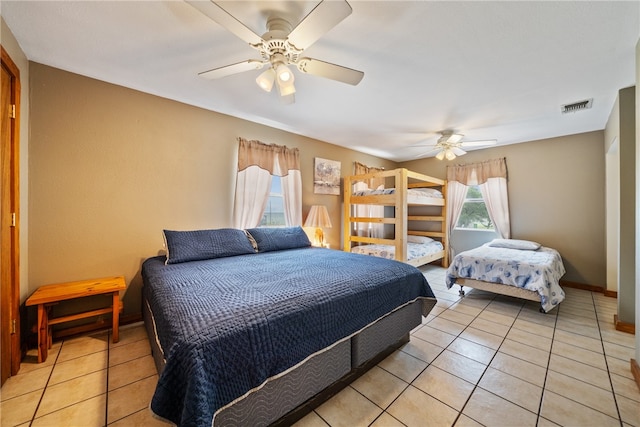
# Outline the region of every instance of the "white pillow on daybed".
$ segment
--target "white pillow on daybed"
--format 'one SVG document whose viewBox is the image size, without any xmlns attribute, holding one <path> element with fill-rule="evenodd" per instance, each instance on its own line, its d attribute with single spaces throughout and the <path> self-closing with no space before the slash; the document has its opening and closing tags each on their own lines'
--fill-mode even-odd
<svg viewBox="0 0 640 427">
<path fill-rule="evenodd" d="M 433 239 L 429 237 L 423 236 L 412 235 L 408 235 L 407 238 L 407 242 L 412 243 L 427 244 L 433 241 Z"/>
<path fill-rule="evenodd" d="M 524 250 L 529 250 L 534 251 L 538 250 L 541 246 L 539 243 L 531 241 L 526 240 L 510 239 L 494 239 L 487 245 L 491 247 Z"/>
</svg>

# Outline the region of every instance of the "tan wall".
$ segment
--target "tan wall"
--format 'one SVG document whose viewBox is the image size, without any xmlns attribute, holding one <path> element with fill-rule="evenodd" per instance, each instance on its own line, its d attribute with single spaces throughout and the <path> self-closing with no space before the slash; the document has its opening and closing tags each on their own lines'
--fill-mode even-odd
<svg viewBox="0 0 640 427">
<path fill-rule="evenodd" d="M 28 279 L 28 240 L 29 222 L 28 199 L 29 195 L 28 176 L 29 134 L 30 101 L 29 96 L 29 62 L 14 36 L 4 20 L 0 18 L 0 42 L 20 71 L 21 92 L 20 97 L 20 148 L 20 172 L 20 212 L 19 225 L 20 231 L 19 235 L 20 243 L 20 291 L 21 301 L 27 298 L 29 294 Z"/>
<path fill-rule="evenodd" d="M 129 286 L 124 297 L 125 313 L 140 313 L 140 267 L 143 260 L 162 251 L 162 230 L 230 227 L 237 160 L 237 136 L 300 148 L 303 188 L 303 218 L 312 204 L 326 204 L 334 227 L 327 231 L 328 242 L 334 247 L 340 247 L 341 196 L 313 194 L 313 166 L 315 156 L 342 162 L 342 176 L 351 174 L 355 160 L 374 166 L 394 168 L 395 163 L 333 145 L 63 71 L 31 62 L 31 92 L 32 100 L 30 154 L 30 208 L 29 287 L 31 291 L 43 284 L 113 275 L 124 275 Z"/>
<path fill-rule="evenodd" d="M 506 157 L 509 176 L 508 185 L 512 238 L 536 240 L 546 246 L 556 248 L 562 255 L 567 272 L 563 279 L 570 281 L 604 287 L 606 282 L 605 259 L 605 211 L 604 207 L 605 171 L 603 148 L 603 131 L 581 134 L 473 151 L 454 162 L 462 164 L 502 157 Z M 431 158 L 402 163 L 401 166 L 441 178 L 446 178 L 446 165 L 450 163 Z"/>
</svg>

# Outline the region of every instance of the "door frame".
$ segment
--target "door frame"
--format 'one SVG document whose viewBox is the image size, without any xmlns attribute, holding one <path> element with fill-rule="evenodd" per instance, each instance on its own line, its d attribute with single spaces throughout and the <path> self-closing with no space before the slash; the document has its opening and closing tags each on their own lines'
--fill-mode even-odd
<svg viewBox="0 0 640 427">
<path fill-rule="evenodd" d="M 20 253 L 19 238 L 20 230 L 19 189 L 19 159 L 20 101 L 20 71 L 2 45 L 0 45 L 0 61 L 3 68 L 8 71 L 12 78 L 11 85 L 11 100 L 15 110 L 10 125 L 11 133 L 10 150 L 9 195 L 11 211 L 15 216 L 9 227 L 1 227 L 0 234 L 9 233 L 8 239 L 11 243 L 9 251 L 2 251 L 2 265 L 10 265 L 11 298 L 8 304 L 2 303 L 3 308 L 9 307 L 10 315 L 10 325 L 2 325 L 0 333 L 11 333 L 11 375 L 17 375 L 22 357 L 20 315 Z"/>
</svg>

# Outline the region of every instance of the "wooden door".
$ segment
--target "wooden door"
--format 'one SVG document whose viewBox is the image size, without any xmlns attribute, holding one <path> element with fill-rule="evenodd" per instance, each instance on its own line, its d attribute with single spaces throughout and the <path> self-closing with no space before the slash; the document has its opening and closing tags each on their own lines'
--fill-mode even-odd
<svg viewBox="0 0 640 427">
<path fill-rule="evenodd" d="M 18 223 L 19 219 L 18 202 L 18 186 L 19 182 L 18 167 L 19 127 L 18 122 L 20 85 L 18 69 L 1 45 L 1 76 L 0 80 L 1 94 L 0 113 L 1 117 L 0 166 L 0 309 L 0 368 L 1 372 L 0 383 L 4 383 L 9 376 L 17 374 L 21 359 L 19 301 L 20 296 L 19 275 Z"/>
</svg>

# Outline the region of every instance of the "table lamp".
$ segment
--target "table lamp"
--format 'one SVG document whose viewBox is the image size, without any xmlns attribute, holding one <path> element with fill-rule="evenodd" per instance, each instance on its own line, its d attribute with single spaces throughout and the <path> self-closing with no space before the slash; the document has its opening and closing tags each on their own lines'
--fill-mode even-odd
<svg viewBox="0 0 640 427">
<path fill-rule="evenodd" d="M 323 247 L 324 245 L 324 235 L 323 228 L 331 228 L 331 221 L 326 206 L 322 205 L 312 205 L 303 227 L 316 227 L 313 245 Z"/>
</svg>

